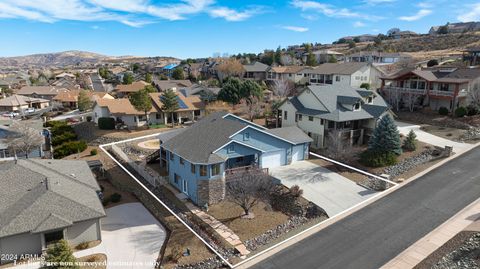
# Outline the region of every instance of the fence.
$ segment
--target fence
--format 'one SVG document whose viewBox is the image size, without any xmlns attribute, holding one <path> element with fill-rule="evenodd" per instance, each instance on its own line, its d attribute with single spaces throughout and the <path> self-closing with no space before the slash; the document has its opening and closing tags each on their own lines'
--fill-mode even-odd
<svg viewBox="0 0 480 269">
<path fill-rule="evenodd" d="M 146 166 L 146 162 L 136 162 L 130 159 L 126 153 L 121 150 L 118 146 L 112 144 L 111 149 L 115 156 L 121 159 L 129 165 L 133 169 L 153 186 L 156 187 L 160 185 L 164 185 L 168 183 L 168 178 L 163 176 L 158 175 L 158 173 L 152 169 Z"/>
</svg>

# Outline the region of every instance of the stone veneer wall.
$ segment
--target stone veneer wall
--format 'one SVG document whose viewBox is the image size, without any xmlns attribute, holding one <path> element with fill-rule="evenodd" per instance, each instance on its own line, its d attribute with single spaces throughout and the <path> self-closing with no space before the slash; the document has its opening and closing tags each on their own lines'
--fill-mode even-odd
<svg viewBox="0 0 480 269">
<path fill-rule="evenodd" d="M 197 188 L 198 194 L 198 206 L 202 206 L 206 204 L 213 204 L 217 203 L 221 201 L 225 198 L 225 179 L 226 178 L 222 177 L 217 179 L 203 180 L 199 180 Z"/>
</svg>

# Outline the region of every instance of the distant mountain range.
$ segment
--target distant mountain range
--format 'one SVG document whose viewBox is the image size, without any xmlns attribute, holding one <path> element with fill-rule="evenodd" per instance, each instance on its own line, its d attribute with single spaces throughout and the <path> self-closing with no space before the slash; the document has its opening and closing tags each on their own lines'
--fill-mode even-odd
<svg viewBox="0 0 480 269">
<path fill-rule="evenodd" d="M 53 53 L 34 54 L 32 55 L 9 57 L 0 57 L 0 68 L 11 67 L 49 67 L 56 66 L 58 67 L 87 64 L 92 64 L 109 61 L 127 61 L 132 60 L 147 59 L 147 57 L 125 56 L 108 56 L 90 52 L 71 50 L 73 51 L 68 51 Z M 173 59 L 175 58 L 163 57 L 154 57 L 157 58 L 162 58 Z"/>
</svg>

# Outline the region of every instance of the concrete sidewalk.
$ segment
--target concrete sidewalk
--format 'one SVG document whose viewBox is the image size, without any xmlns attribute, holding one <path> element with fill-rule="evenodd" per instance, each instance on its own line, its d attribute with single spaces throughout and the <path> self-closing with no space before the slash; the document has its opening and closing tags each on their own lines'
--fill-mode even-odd
<svg viewBox="0 0 480 269">
<path fill-rule="evenodd" d="M 380 269 L 401 269 L 412 268 L 434 252 L 458 233 L 471 225 L 475 225 L 476 227 L 475 221 L 480 219 L 480 198 L 479 198 L 447 221 L 421 239 L 419 240 L 382 267 Z"/>
<path fill-rule="evenodd" d="M 418 140 L 427 143 L 434 145 L 439 147 L 452 146 L 455 153 L 462 153 L 474 147 L 474 144 L 462 143 L 453 141 L 431 134 L 420 129 L 421 126 L 419 125 L 397 121 L 396 122 L 397 126 L 400 133 L 406 136 L 410 131 L 410 129 L 414 131 L 416 135 Z"/>
</svg>

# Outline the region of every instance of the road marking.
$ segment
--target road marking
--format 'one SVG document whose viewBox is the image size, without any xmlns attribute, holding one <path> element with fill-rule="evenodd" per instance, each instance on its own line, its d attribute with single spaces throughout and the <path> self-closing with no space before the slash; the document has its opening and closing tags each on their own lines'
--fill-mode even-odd
<svg viewBox="0 0 480 269">
<path fill-rule="evenodd" d="M 147 135 L 110 143 L 99 145 L 100 149 L 119 166 L 155 199 L 173 215 L 197 237 L 211 250 L 227 265 L 232 269 L 252 260 L 257 257 L 269 251 L 306 233 L 318 227 L 327 223 L 335 223 L 341 215 L 353 210 L 387 192 L 391 192 L 399 186 L 399 184 L 394 182 L 362 170 L 317 154 L 310 152 L 311 155 L 348 168 L 371 177 L 384 181 L 393 185 L 392 187 L 377 194 L 323 221 L 318 223 L 313 226 L 294 235 L 266 249 L 234 265 L 233 265 L 225 258 L 212 246 L 196 232 L 186 223 L 171 209 L 152 192 L 114 157 L 105 149 L 105 147 L 128 142 L 161 135 L 161 134 L 171 132 L 176 130 L 170 130 L 170 131 Z"/>
</svg>

